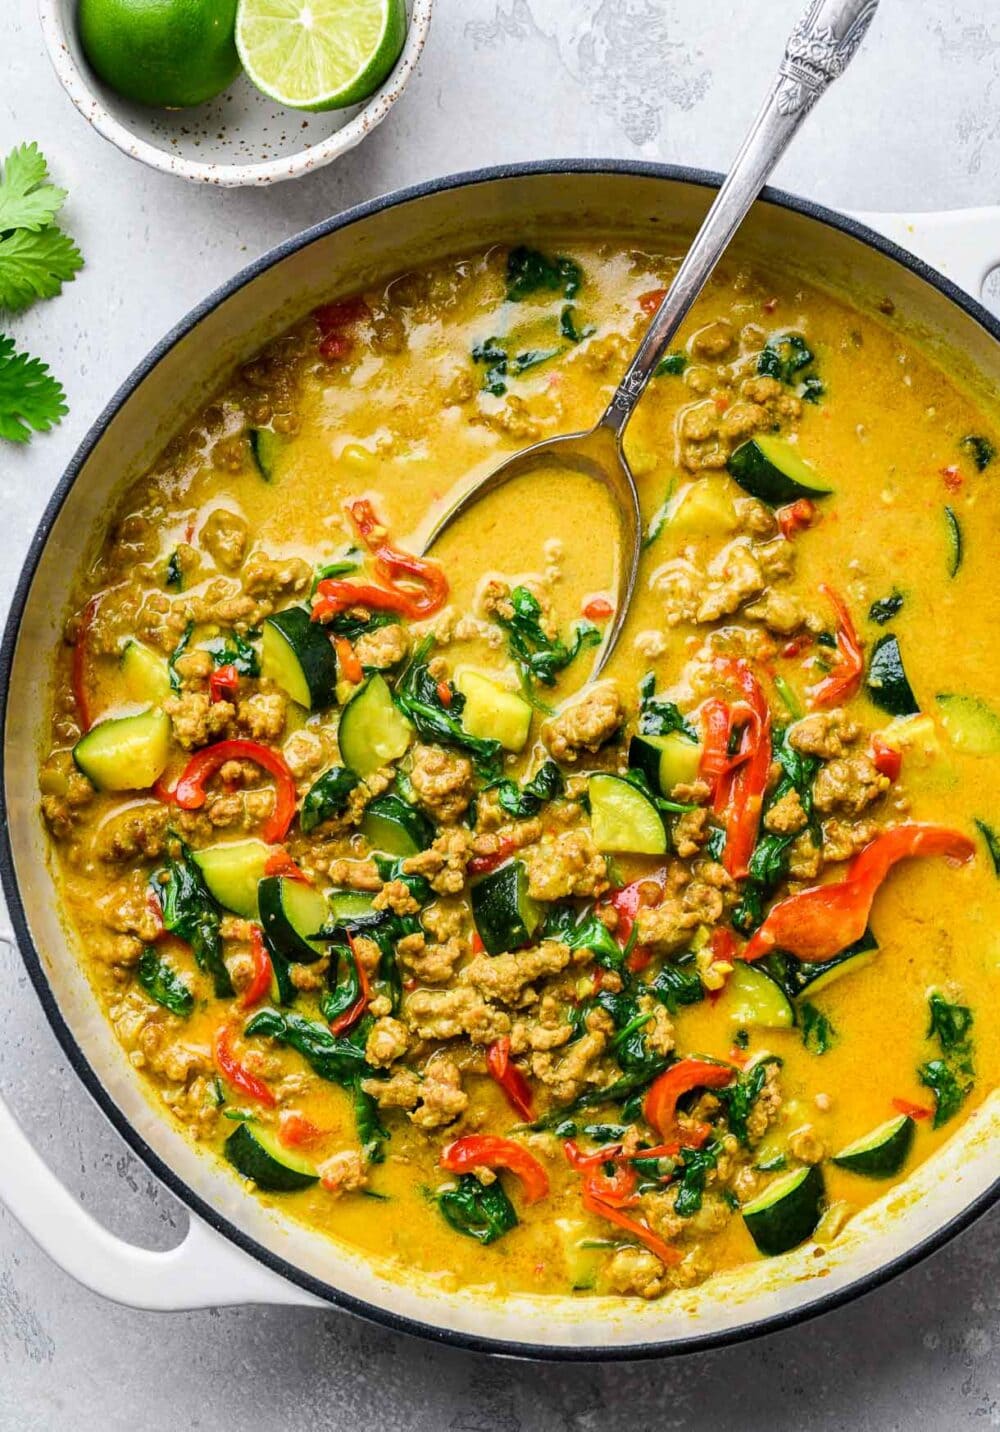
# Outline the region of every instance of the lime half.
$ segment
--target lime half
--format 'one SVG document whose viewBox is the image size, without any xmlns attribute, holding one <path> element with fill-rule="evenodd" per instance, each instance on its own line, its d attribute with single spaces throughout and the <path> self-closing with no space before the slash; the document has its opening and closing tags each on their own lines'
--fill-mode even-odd
<svg viewBox="0 0 1000 1432">
<path fill-rule="evenodd" d="M 236 24 L 236 46 L 245 71 L 259 89 L 279 103 L 297 109 L 316 111 L 345 107 L 365 100 L 381 85 L 394 66 L 404 44 L 407 25 L 405 0 L 239 0 Z"/>
</svg>

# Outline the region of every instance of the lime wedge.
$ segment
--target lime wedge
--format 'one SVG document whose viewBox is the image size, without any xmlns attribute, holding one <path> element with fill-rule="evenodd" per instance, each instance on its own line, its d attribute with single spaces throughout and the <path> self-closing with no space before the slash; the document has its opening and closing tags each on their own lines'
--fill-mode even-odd
<svg viewBox="0 0 1000 1432">
<path fill-rule="evenodd" d="M 239 0 L 236 23 L 236 42 L 240 60 L 253 83 L 269 97 L 291 108 L 314 111 L 345 107 L 365 100 L 382 84 L 394 66 L 404 44 L 407 25 L 405 0 Z"/>
</svg>

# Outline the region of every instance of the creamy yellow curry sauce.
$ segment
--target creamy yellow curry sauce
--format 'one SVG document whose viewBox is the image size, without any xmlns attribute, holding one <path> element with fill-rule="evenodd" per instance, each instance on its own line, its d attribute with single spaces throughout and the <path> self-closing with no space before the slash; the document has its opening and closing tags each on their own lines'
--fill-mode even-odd
<svg viewBox="0 0 1000 1432">
<path fill-rule="evenodd" d="M 614 515 L 602 490 L 585 478 L 549 471 L 487 499 L 420 561 L 420 533 L 459 487 L 522 445 L 594 421 L 676 265 L 659 254 L 559 242 L 453 259 L 319 309 L 243 367 L 127 494 L 78 592 L 55 663 L 52 748 L 41 769 L 41 804 L 81 961 L 138 1075 L 170 1118 L 235 1169 L 253 1195 L 344 1242 L 454 1287 L 655 1296 L 814 1239 L 821 1245 L 936 1150 L 996 1084 L 1000 1047 L 993 1019 L 1000 905 L 1000 699 L 990 647 L 998 619 L 994 542 L 1000 515 L 995 422 L 899 331 L 891 311 L 877 322 L 790 277 L 723 266 L 639 407 L 625 444 L 642 496 L 646 536 L 639 585 L 622 641 L 598 682 L 591 670 L 616 597 Z"/>
</svg>

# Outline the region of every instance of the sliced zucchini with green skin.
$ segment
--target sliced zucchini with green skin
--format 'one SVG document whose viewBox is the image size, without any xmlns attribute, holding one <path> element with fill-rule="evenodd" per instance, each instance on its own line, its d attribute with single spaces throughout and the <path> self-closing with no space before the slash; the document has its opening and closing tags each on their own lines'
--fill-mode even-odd
<svg viewBox="0 0 1000 1432">
<path fill-rule="evenodd" d="M 832 489 L 821 485 L 818 474 L 800 455 L 794 446 L 775 436 L 759 436 L 744 443 L 733 452 L 727 464 L 731 476 L 750 495 L 776 507 L 791 503 L 801 498 L 816 498 L 829 495 Z"/>
<path fill-rule="evenodd" d="M 131 701 L 158 704 L 171 695 L 171 690 L 168 667 L 165 659 L 140 642 L 130 639 L 124 647 L 120 660 L 120 665 L 126 692 Z"/>
<path fill-rule="evenodd" d="M 516 753 L 522 751 L 528 739 L 532 716 L 531 706 L 519 694 L 504 687 L 478 671 L 463 669 L 456 674 L 455 686 L 466 699 L 461 715 L 462 726 L 471 735 L 479 739 L 497 739 L 505 750 Z"/>
<path fill-rule="evenodd" d="M 872 651 L 866 682 L 867 690 L 872 703 L 893 717 L 917 714 L 920 709 L 906 675 L 897 638 L 891 633 L 879 638 Z"/>
<path fill-rule="evenodd" d="M 215 900 L 225 908 L 246 919 L 255 920 L 259 919 L 258 900 L 258 884 L 264 877 L 267 863 L 274 853 L 274 848 L 261 841 L 253 840 L 209 846 L 193 853 L 193 859 L 201 870 L 205 885 Z"/>
<path fill-rule="evenodd" d="M 802 965 L 799 970 L 798 993 L 802 995 L 808 994 L 810 999 L 836 981 L 867 966 L 875 959 L 879 952 L 877 947 L 855 953 L 843 955 L 823 964 L 814 964 Z"/>
<path fill-rule="evenodd" d="M 367 919 L 376 913 L 373 909 L 373 895 L 351 890 L 335 890 L 330 892 L 327 902 L 333 924 L 337 926 Z"/>
<path fill-rule="evenodd" d="M 294 1003 L 298 991 L 291 978 L 289 962 L 275 953 L 274 949 L 269 949 L 272 973 L 271 984 L 271 998 L 273 1003 L 284 1006 L 288 1006 Z"/>
<path fill-rule="evenodd" d="M 664 735 L 637 735 L 632 737 L 629 746 L 629 766 L 644 773 L 653 789 L 668 799 L 675 786 L 682 784 L 689 784 L 697 778 L 702 754 L 702 744 L 692 741 L 681 732 L 675 731 Z"/>
<path fill-rule="evenodd" d="M 333 646 L 323 627 L 313 622 L 306 607 L 294 606 L 267 617 L 263 623 L 261 658 L 261 675 L 273 681 L 296 703 L 310 710 L 333 704 L 337 678 L 336 658 Z"/>
<path fill-rule="evenodd" d="M 329 916 L 329 907 L 325 896 L 313 887 L 287 877 L 269 876 L 260 881 L 258 888 L 258 903 L 263 934 L 268 948 L 282 958 L 291 962 L 312 963 L 325 953 L 325 944 L 313 939 L 324 926 Z"/>
<path fill-rule="evenodd" d="M 73 750 L 73 758 L 78 767 L 98 789 L 108 791 L 142 790 L 150 788 L 162 774 L 168 762 L 171 729 L 169 719 L 163 711 L 155 708 L 137 715 L 100 721 L 79 740 Z"/>
<path fill-rule="evenodd" d="M 343 710 L 338 730 L 338 740 L 341 756 L 346 765 L 363 779 L 400 758 L 409 747 L 413 733 L 412 725 L 395 704 L 387 683 L 381 675 L 375 674 L 353 696 Z"/>
<path fill-rule="evenodd" d="M 528 893 L 528 874 L 523 862 L 514 860 L 477 880 L 471 887 L 471 902 L 473 919 L 486 953 L 493 955 L 522 948 L 531 942 L 544 920 L 544 910 Z"/>
<path fill-rule="evenodd" d="M 777 1256 L 798 1246 L 811 1236 L 819 1222 L 825 1197 L 825 1185 L 819 1164 L 794 1170 L 771 1182 L 762 1194 L 741 1208 L 744 1222 L 759 1251 L 766 1256 Z"/>
<path fill-rule="evenodd" d="M 423 814 L 396 795 L 388 794 L 369 802 L 360 829 L 372 849 L 392 856 L 406 857 L 427 849 L 434 839 L 434 828 Z"/>
<path fill-rule="evenodd" d="M 588 783 L 592 833 L 597 850 L 608 852 L 623 852 L 652 855 L 664 854 L 667 849 L 667 833 L 657 809 L 643 792 L 629 782 L 618 776 L 599 774 L 591 777 Z"/>
<path fill-rule="evenodd" d="M 1000 715 L 979 698 L 951 693 L 942 693 L 935 697 L 941 713 L 942 723 L 952 745 L 958 750 L 970 755 L 987 756 L 1000 754 Z"/>
<path fill-rule="evenodd" d="M 301 1155 L 284 1148 L 273 1133 L 249 1121 L 242 1121 L 225 1141 L 224 1149 L 225 1157 L 244 1177 L 253 1180 L 261 1190 L 272 1192 L 292 1192 L 307 1188 L 318 1182 L 318 1173 L 314 1163 Z"/>
<path fill-rule="evenodd" d="M 273 481 L 278 454 L 282 441 L 278 434 L 267 428 L 250 428 L 249 433 L 249 441 L 252 458 L 261 476 L 268 482 Z"/>
<path fill-rule="evenodd" d="M 781 1029 L 791 1028 L 795 1022 L 794 1009 L 784 990 L 762 970 L 753 966 L 737 962 L 726 984 L 725 1008 L 730 1020 L 742 1027 Z"/>
<path fill-rule="evenodd" d="M 340 815 L 347 809 L 351 794 L 360 782 L 356 774 L 342 766 L 334 766 L 323 773 L 311 787 L 304 798 L 300 813 L 300 827 L 306 835 L 324 822 Z"/>
<path fill-rule="evenodd" d="M 903 1169 L 912 1148 L 916 1127 L 915 1119 L 905 1114 L 889 1120 L 870 1133 L 851 1143 L 832 1158 L 833 1163 L 852 1172 L 871 1178 L 886 1178 L 895 1176 Z"/>
<path fill-rule="evenodd" d="M 963 535 L 961 526 L 958 516 L 950 506 L 944 506 L 948 544 L 948 575 L 954 579 L 962 563 L 963 557 Z"/>
</svg>

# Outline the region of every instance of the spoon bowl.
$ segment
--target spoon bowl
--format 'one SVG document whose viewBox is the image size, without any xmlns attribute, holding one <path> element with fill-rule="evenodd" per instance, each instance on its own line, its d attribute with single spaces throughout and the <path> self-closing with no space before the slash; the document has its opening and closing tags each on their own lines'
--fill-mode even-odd
<svg viewBox="0 0 1000 1432">
<path fill-rule="evenodd" d="M 819 98 L 844 70 L 859 47 L 878 7 L 878 0 L 814 0 L 791 33 L 776 78 L 726 178 L 671 285 L 663 297 L 636 352 L 604 413 L 591 430 L 543 440 L 509 457 L 465 491 L 435 523 L 422 549 L 425 554 L 449 526 L 490 493 L 545 466 L 574 470 L 598 480 L 610 493 L 618 514 L 617 604 L 595 663 L 594 676 L 605 667 L 622 633 L 635 587 L 642 547 L 642 523 L 638 492 L 623 449 L 623 434 L 632 414 L 668 346 L 695 303 L 783 153 Z"/>
</svg>

